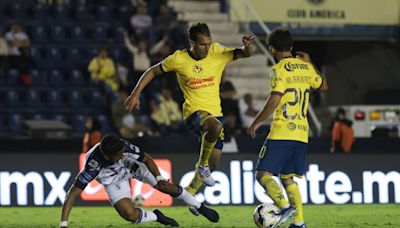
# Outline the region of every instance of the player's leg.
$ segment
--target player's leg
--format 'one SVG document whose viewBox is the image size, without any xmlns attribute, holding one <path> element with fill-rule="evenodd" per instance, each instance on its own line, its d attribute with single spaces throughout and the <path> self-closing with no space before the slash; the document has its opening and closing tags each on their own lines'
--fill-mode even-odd
<svg viewBox="0 0 400 228">
<path fill-rule="evenodd" d="M 294 146 L 294 151 L 293 155 L 294 155 L 290 165 L 288 168 L 289 170 L 285 171 L 286 175 L 284 174 L 280 176 L 280 178 L 284 186 L 290 203 L 297 211 L 293 218 L 291 227 L 305 227 L 304 222 L 302 201 L 300 192 L 298 186 L 294 180 L 293 181 L 293 176 L 301 177 L 304 175 L 305 165 L 305 161 L 307 149 L 307 144 L 300 142 L 293 142 Z"/>
<path fill-rule="evenodd" d="M 196 166 L 198 174 L 202 180 L 207 186 L 211 186 L 215 185 L 215 182 L 211 176 L 211 171 L 209 165 L 209 159 L 212 152 L 214 148 L 217 143 L 217 141 L 222 133 L 223 127 L 222 123 L 214 117 L 210 115 L 209 115 L 204 118 L 203 119 L 201 131 L 201 143 L 199 160 Z"/>
<path fill-rule="evenodd" d="M 120 183 L 109 185 L 105 188 L 106 192 L 107 192 L 110 199 L 111 203 L 114 207 L 120 216 L 126 220 L 136 223 L 143 223 L 147 222 L 156 221 L 160 223 L 165 225 L 178 226 L 178 223 L 174 220 L 162 214 L 159 210 L 147 211 L 140 208 L 134 208 L 132 204 L 131 194 L 130 191 L 131 191 L 129 183 L 129 179 L 128 179 Z"/>
<path fill-rule="evenodd" d="M 152 186 L 158 190 L 164 193 L 168 194 L 177 199 L 184 201 L 188 205 L 194 207 L 197 211 L 208 219 L 212 222 L 219 222 L 219 217 L 218 213 L 214 210 L 205 206 L 205 205 L 197 201 L 195 197 L 191 194 L 187 192 L 184 188 L 179 185 L 166 181 L 157 181 L 154 176 L 146 166 L 139 166 L 141 176 L 137 178 L 146 183 Z"/>
</svg>

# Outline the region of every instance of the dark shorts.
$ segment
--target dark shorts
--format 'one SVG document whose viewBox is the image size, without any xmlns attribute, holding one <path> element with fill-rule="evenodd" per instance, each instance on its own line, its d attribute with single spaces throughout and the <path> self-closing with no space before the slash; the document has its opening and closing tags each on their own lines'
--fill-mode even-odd
<svg viewBox="0 0 400 228">
<path fill-rule="evenodd" d="M 185 119 L 185 123 L 188 128 L 189 129 L 199 137 L 200 145 L 201 143 L 201 126 L 205 120 L 211 116 L 211 114 L 205 115 L 200 115 L 200 112 L 195 112 L 187 118 Z M 223 138 L 223 134 L 221 134 L 218 139 L 216 144 L 214 148 L 222 150 L 223 146 L 223 141 L 222 143 Z M 221 117 L 214 117 L 223 124 L 223 116 L 219 116 Z"/>
<path fill-rule="evenodd" d="M 305 167 L 305 161 L 307 149 L 308 144 L 299 141 L 289 140 L 271 140 L 267 139 L 264 143 L 260 151 L 257 165 L 256 170 L 269 172 L 277 176 L 286 177 L 299 176 L 299 177 L 304 175 Z"/>
</svg>

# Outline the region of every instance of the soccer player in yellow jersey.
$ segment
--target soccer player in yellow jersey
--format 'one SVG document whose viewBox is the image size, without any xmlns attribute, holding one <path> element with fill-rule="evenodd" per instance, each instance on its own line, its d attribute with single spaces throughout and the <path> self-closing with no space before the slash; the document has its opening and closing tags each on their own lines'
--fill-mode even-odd
<svg viewBox="0 0 400 228">
<path fill-rule="evenodd" d="M 325 91 L 328 89 L 327 82 L 323 76 L 312 63 L 309 55 L 303 52 L 297 52 L 297 58 L 293 57 L 291 52 L 293 43 L 293 39 L 289 31 L 285 29 L 276 29 L 268 36 L 269 49 L 278 63 L 272 67 L 271 76 L 271 94 L 264 107 L 257 115 L 248 129 L 249 134 L 254 137 L 257 129 L 263 121 L 273 113 L 273 120 L 270 132 L 260 151 L 259 158 L 256 169 L 256 177 L 258 181 L 265 189 L 267 193 L 277 206 L 281 207 L 281 220 L 273 227 L 277 227 L 285 223 L 290 217 L 294 217 L 290 228 L 305 228 L 300 191 L 293 179 L 294 176 L 302 177 L 304 173 L 308 138 L 308 133 L 307 108 L 309 103 L 310 89 Z M 289 202 L 285 199 L 280 185 L 271 177 L 274 175 L 280 177 L 287 194 Z"/>
<path fill-rule="evenodd" d="M 197 172 L 187 189 L 193 196 L 204 183 L 208 186 L 212 186 L 216 183 L 211 176 L 210 168 L 215 169 L 218 164 L 221 155 L 222 145 L 221 139 L 223 134 L 222 113 L 219 89 L 222 73 L 227 63 L 236 59 L 251 56 L 251 42 L 253 37 L 246 36 L 242 38 L 243 47 L 239 48 L 227 48 L 218 43 L 212 41 L 209 28 L 206 23 L 196 23 L 188 29 L 191 49 L 185 50 L 179 50 L 169 56 L 161 62 L 151 67 L 143 74 L 129 97 L 125 101 L 127 109 L 130 110 L 140 105 L 139 98 L 141 92 L 150 81 L 157 75 L 167 72 L 176 72 L 179 85 L 184 95 L 183 114 L 184 119 L 187 126 L 200 137 L 201 141 L 199 161 L 196 166 Z"/>
</svg>

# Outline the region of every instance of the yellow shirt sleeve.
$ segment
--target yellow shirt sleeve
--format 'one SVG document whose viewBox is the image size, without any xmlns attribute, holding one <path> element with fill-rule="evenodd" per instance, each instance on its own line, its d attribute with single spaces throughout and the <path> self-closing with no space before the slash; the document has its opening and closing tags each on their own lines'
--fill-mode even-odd
<svg viewBox="0 0 400 228">
<path fill-rule="evenodd" d="M 233 60 L 234 52 L 235 49 L 233 48 L 226 47 L 222 45 L 219 43 L 215 43 L 214 47 L 214 51 L 216 55 L 217 55 L 225 62 L 229 62 Z"/>
<path fill-rule="evenodd" d="M 283 95 L 285 92 L 286 87 L 283 79 L 281 75 L 275 68 L 272 68 L 271 73 L 271 93 L 275 93 Z"/>
<path fill-rule="evenodd" d="M 310 70 L 312 73 L 312 75 L 310 83 L 310 87 L 316 90 L 317 89 L 318 89 L 322 86 L 323 80 L 323 78 L 315 71 L 314 67 L 310 64 L 309 63 Z"/>
<path fill-rule="evenodd" d="M 177 52 L 173 53 L 175 54 L 170 55 L 162 61 L 161 66 L 163 71 L 166 72 L 176 71 L 177 59 Z"/>
</svg>

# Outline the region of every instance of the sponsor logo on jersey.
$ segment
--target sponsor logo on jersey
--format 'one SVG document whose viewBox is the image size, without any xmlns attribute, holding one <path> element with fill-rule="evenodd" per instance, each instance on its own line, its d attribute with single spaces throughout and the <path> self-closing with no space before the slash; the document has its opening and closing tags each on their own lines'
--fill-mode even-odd
<svg viewBox="0 0 400 228">
<path fill-rule="evenodd" d="M 287 124 L 287 128 L 291 131 L 297 130 L 296 129 L 296 124 L 292 122 L 291 122 Z"/>
<path fill-rule="evenodd" d="M 200 75 L 203 71 L 203 67 L 200 65 L 194 65 L 192 70 L 193 72 L 194 73 L 198 75 Z"/>
</svg>

